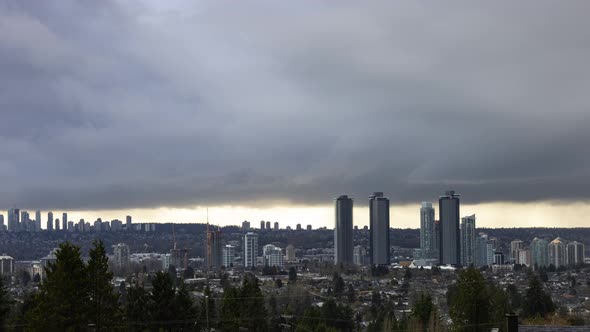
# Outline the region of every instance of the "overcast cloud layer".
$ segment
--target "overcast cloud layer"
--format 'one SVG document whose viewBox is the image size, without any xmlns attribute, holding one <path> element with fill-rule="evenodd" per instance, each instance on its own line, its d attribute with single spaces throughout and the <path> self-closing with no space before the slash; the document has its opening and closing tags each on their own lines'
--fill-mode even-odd
<svg viewBox="0 0 590 332">
<path fill-rule="evenodd" d="M 384 191 L 396 202 L 405 203 L 432 200 L 449 187 L 459 191 L 467 202 L 559 200 L 586 201 L 590 198 L 590 26 L 588 1 L 473 2 L 437 3 L 416 2 L 400 4 L 396 2 L 248 1 L 171 2 L 153 1 L 0 1 L 0 204 L 45 209 L 110 209 L 211 204 L 264 204 L 276 202 L 329 204 L 332 197 L 345 192 L 363 200 L 373 191 Z"/>
</svg>

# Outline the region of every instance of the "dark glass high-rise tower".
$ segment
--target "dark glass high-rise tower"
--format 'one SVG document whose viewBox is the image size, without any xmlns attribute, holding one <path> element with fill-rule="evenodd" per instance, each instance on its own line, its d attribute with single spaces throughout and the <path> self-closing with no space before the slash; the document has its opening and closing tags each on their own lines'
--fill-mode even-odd
<svg viewBox="0 0 590 332">
<path fill-rule="evenodd" d="M 461 253 L 462 251 L 461 260 L 461 264 L 466 267 L 473 265 L 475 266 L 475 258 L 476 224 L 476 218 L 474 213 L 474 215 L 463 217 L 461 221 Z"/>
<path fill-rule="evenodd" d="M 436 247 L 435 220 L 435 211 L 431 203 L 427 202 L 422 202 L 420 210 L 420 246 L 423 251 L 429 256 L 434 252 L 438 252 L 438 248 Z"/>
<path fill-rule="evenodd" d="M 440 264 L 446 264 L 459 265 L 461 262 L 461 256 L 460 217 L 460 196 L 453 191 L 447 191 L 444 196 L 439 197 L 439 223 L 440 241 L 439 246 Z"/>
<path fill-rule="evenodd" d="M 341 264 L 346 265 L 353 265 L 353 212 L 353 200 L 346 195 L 342 195 L 336 199 L 335 214 L 334 245 L 334 263 L 337 265 Z"/>
<path fill-rule="evenodd" d="M 370 223 L 370 263 L 373 265 L 390 265 L 390 240 L 389 236 L 390 224 L 389 203 L 389 199 L 384 197 L 383 192 L 375 192 L 369 199 Z"/>
<path fill-rule="evenodd" d="M 62 213 L 62 230 L 66 231 L 68 228 L 68 216 L 66 212 Z"/>
</svg>

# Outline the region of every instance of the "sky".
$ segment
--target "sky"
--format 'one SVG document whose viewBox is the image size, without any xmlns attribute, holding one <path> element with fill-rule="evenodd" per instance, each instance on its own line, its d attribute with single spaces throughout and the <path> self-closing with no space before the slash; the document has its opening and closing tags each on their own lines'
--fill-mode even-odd
<svg viewBox="0 0 590 332">
<path fill-rule="evenodd" d="M 269 220 L 291 225 L 333 226 L 333 198 L 345 193 L 355 197 L 355 224 L 367 225 L 367 198 L 373 191 L 384 191 L 391 200 L 393 226 L 418 227 L 420 201 L 435 202 L 446 190 L 453 189 L 462 195 L 462 214 L 477 214 L 479 226 L 587 226 L 590 209 L 590 66 L 590 42 L 587 1 L 498 1 L 491 3 L 467 1 L 398 3 L 384 0 L 367 3 L 351 1 L 146 1 L 136 0 L 74 1 L 0 0 L 0 208 L 69 211 L 72 218 L 120 218 L 130 213 L 140 220 L 159 222 L 204 222 L 208 206 L 211 220 L 222 225 Z"/>
</svg>

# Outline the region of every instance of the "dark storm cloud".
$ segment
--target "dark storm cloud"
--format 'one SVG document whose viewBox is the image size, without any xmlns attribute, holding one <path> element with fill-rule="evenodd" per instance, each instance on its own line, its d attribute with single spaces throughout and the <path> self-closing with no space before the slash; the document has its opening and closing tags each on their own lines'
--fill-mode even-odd
<svg viewBox="0 0 590 332">
<path fill-rule="evenodd" d="M 57 2 L 3 1 L 0 10 L 0 204 L 35 208 L 106 209 L 206 204 L 329 203 L 332 197 L 345 192 L 363 200 L 371 191 L 384 190 L 396 203 L 432 200 L 449 187 L 461 192 L 467 202 L 558 200 L 589 200 L 590 130 L 590 38 L 586 2 L 477 3 L 425 4 L 298 2 L 287 3 L 257 2 L 61 1 Z"/>
</svg>

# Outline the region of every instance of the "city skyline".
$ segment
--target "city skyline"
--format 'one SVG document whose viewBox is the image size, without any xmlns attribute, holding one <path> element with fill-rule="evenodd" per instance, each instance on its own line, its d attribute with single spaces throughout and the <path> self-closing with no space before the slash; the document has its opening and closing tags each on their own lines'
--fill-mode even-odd
<svg viewBox="0 0 590 332">
<path fill-rule="evenodd" d="M 213 224 L 223 226 L 240 226 L 243 221 L 247 219 L 256 228 L 261 220 L 274 222 L 278 221 L 282 229 L 289 226 L 295 230 L 296 224 L 311 225 L 315 228 L 322 227 L 333 228 L 333 205 L 302 207 L 278 207 L 260 208 L 233 206 L 226 206 L 185 208 L 181 209 L 165 208 L 144 210 L 140 209 L 118 210 L 81 211 L 71 210 L 67 211 L 70 220 L 76 223 L 81 219 L 92 223 L 98 218 L 107 221 L 118 219 L 124 222 L 127 215 L 132 215 L 134 222 L 143 223 L 207 223 L 207 209 L 209 209 Z M 590 214 L 590 206 L 582 203 L 577 203 L 566 209 L 559 201 L 554 205 L 536 202 L 523 205 L 506 203 L 498 203 L 478 205 L 461 204 L 463 216 L 474 214 L 478 214 L 478 226 L 482 228 L 497 227 L 587 227 L 588 225 L 584 220 L 580 220 L 579 215 Z M 420 216 L 418 211 L 422 202 L 408 205 L 397 205 L 392 201 L 390 211 L 393 228 L 420 228 Z M 369 215 L 368 200 L 362 204 L 356 206 L 353 212 L 354 216 L 354 225 L 360 227 L 369 226 Z M 47 212 L 54 212 L 54 219 L 59 219 L 61 228 L 61 210 L 40 210 L 42 214 L 42 221 L 41 228 L 46 230 Z M 1 209 L 0 214 L 4 216 L 5 226 L 7 222 L 7 209 Z M 33 208 L 28 208 L 16 207 L 31 212 L 37 211 Z M 529 220 L 544 220 L 531 225 Z M 436 199 L 432 197 L 431 203 L 436 204 Z"/>
</svg>

